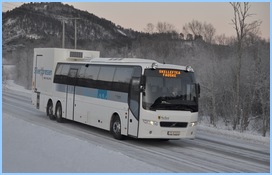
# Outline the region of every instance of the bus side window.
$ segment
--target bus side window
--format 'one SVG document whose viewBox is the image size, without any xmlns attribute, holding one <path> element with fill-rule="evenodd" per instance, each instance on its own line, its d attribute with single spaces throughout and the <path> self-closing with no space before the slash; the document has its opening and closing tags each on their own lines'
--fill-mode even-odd
<svg viewBox="0 0 272 175">
<path fill-rule="evenodd" d="M 63 64 L 58 63 L 55 73 L 54 78 L 54 83 L 60 83 L 61 79 L 60 81 L 60 76 L 63 65 Z"/>
<path fill-rule="evenodd" d="M 97 88 L 100 89 L 108 89 L 112 87 L 113 75 L 114 77 L 115 70 L 116 68 L 112 66 L 101 66 L 97 81 Z"/>
<path fill-rule="evenodd" d="M 85 74 L 86 68 L 88 68 L 84 65 L 82 65 L 79 70 L 78 74 L 78 78 L 83 78 Z"/>
<path fill-rule="evenodd" d="M 70 68 L 70 65 L 68 64 L 60 64 L 57 68 L 54 80 L 54 83 L 65 84 L 67 84 L 67 79 Z"/>
<path fill-rule="evenodd" d="M 113 88 L 113 90 L 117 91 L 126 92 L 126 94 L 129 90 L 129 85 L 132 75 L 133 69 L 130 67 L 117 67 L 115 73 L 112 86 Z"/>
<path fill-rule="evenodd" d="M 77 80 L 76 76 L 77 76 L 78 69 L 71 68 L 69 71 L 69 73 L 67 77 L 67 85 L 74 85 L 75 87 Z"/>
<path fill-rule="evenodd" d="M 85 65 L 81 65 L 78 71 L 77 78 L 78 78 L 77 81 L 77 86 L 84 86 L 84 80 L 85 72 L 87 67 Z"/>
<path fill-rule="evenodd" d="M 88 66 L 86 69 L 83 80 L 83 86 L 92 88 L 96 88 L 97 84 L 97 78 L 100 71 L 100 66 Z"/>
<path fill-rule="evenodd" d="M 142 73 L 142 68 L 138 66 L 137 67 L 133 67 L 134 71 L 133 72 L 133 77 L 141 77 Z"/>
</svg>

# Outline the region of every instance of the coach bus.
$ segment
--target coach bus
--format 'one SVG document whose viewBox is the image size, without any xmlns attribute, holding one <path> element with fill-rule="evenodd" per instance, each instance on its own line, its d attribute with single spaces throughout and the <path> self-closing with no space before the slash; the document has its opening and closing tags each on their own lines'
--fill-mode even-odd
<svg viewBox="0 0 272 175">
<path fill-rule="evenodd" d="M 46 112 L 50 119 L 56 119 L 59 123 L 67 119 L 110 131 L 115 139 L 122 139 L 126 136 L 138 138 L 171 139 L 189 138 L 191 139 L 195 138 L 198 115 L 198 100 L 200 92 L 199 84 L 196 83 L 193 69 L 189 66 L 182 66 L 167 64 L 162 64 L 153 60 L 130 58 L 105 58 L 75 59 L 71 61 L 69 56 L 68 61 L 65 59 L 55 62 L 46 70 L 45 66 L 34 63 L 33 90 L 32 102 L 39 109 Z M 36 55 L 40 55 L 40 60 L 53 49 L 48 49 L 42 54 L 37 53 L 42 49 L 36 49 Z M 46 92 L 42 87 L 46 80 L 52 84 Z M 42 66 L 43 78 L 39 81 L 37 79 L 39 72 Z M 55 49 L 54 53 L 63 51 L 70 52 L 66 49 Z M 75 54 L 81 57 L 85 54 Z M 73 50 L 73 53 L 78 52 L 85 52 Z M 47 71 L 48 78 L 44 78 Z M 38 87 L 37 82 L 41 82 Z"/>
</svg>

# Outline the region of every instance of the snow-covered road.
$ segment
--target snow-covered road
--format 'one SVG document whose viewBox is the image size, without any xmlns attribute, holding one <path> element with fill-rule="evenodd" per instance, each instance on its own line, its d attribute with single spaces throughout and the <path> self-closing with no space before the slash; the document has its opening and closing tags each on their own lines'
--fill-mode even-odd
<svg viewBox="0 0 272 175">
<path fill-rule="evenodd" d="M 249 172 L 266 173 L 270 172 L 270 151 L 269 142 L 265 143 L 258 143 L 251 140 L 247 140 L 225 136 L 214 132 L 206 132 L 206 130 L 200 127 L 195 140 L 175 140 L 166 142 L 158 140 L 140 140 L 129 138 L 123 141 L 114 140 L 109 132 L 74 122 L 68 121 L 62 124 L 48 119 L 45 114 L 35 109 L 31 104 L 29 94 L 23 92 L 19 93 L 9 89 L 4 89 L 2 96 L 3 132 L 3 172 L 182 172 Z"/>
</svg>

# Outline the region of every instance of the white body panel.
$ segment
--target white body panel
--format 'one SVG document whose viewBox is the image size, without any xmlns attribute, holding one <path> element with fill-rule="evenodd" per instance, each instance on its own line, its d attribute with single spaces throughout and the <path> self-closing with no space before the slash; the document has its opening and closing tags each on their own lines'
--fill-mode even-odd
<svg viewBox="0 0 272 175">
<path fill-rule="evenodd" d="M 129 117 L 128 126 L 129 132 L 127 133 L 131 136 L 136 137 L 138 136 L 138 130 L 139 126 L 138 122 L 139 123 L 135 118 L 130 110 L 129 111 Z"/>
<path fill-rule="evenodd" d="M 161 111 L 157 110 L 158 111 L 150 111 L 142 110 L 141 113 L 141 120 L 145 119 L 160 122 L 184 122 L 189 124 L 187 126 L 187 127 L 182 128 L 168 127 L 154 126 L 140 122 L 139 131 L 139 138 L 165 138 L 169 139 L 188 138 L 194 138 L 196 133 L 196 126 L 191 127 L 190 128 L 189 123 L 197 121 L 198 115 L 198 113 L 192 113 L 188 111 L 169 111 L 165 110 Z M 168 132 L 176 132 L 181 134 L 175 135 L 168 135 Z"/>
<path fill-rule="evenodd" d="M 56 101 L 59 98 L 53 98 L 56 97 L 60 97 L 65 102 L 63 94 L 61 94 L 55 91 L 55 88 L 53 84 L 53 79 L 55 70 L 57 63 L 57 62 L 61 61 L 72 60 L 73 58 L 72 58 L 70 53 L 73 52 L 81 52 L 83 53 L 82 57 L 90 59 L 91 58 L 99 57 L 100 53 L 97 51 L 93 51 L 75 50 L 71 49 L 51 48 L 34 48 L 33 68 L 32 85 L 32 89 L 34 93 L 32 93 L 32 104 L 36 106 L 38 102 L 39 104 L 39 110 L 46 112 L 46 108 L 48 100 L 48 99 L 52 99 L 55 106 Z M 37 94 L 40 94 L 40 100 L 37 100 Z M 74 59 L 78 59 L 79 58 L 75 58 Z M 64 111 L 67 109 L 63 110 Z"/>
<path fill-rule="evenodd" d="M 122 133 L 123 135 L 127 135 L 127 124 L 128 118 L 127 120 L 128 105 L 125 103 L 117 102 L 104 99 L 94 98 L 86 96 L 76 95 L 75 102 L 75 116 L 74 120 L 81 123 L 85 123 L 89 125 L 97 127 L 102 129 L 109 130 L 111 117 L 114 113 L 118 114 L 121 120 L 122 126 Z"/>
</svg>

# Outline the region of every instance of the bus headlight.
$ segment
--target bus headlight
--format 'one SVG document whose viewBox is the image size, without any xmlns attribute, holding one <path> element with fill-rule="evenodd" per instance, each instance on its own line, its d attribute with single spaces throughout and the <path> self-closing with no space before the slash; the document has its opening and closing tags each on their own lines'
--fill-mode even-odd
<svg viewBox="0 0 272 175">
<path fill-rule="evenodd" d="M 197 125 L 197 121 L 193 122 L 192 122 L 188 125 L 191 127 L 196 126 Z"/>
<path fill-rule="evenodd" d="M 143 119 L 143 121 L 146 125 L 147 124 L 155 126 L 158 126 L 158 122 L 157 121 L 147 120 Z"/>
</svg>

